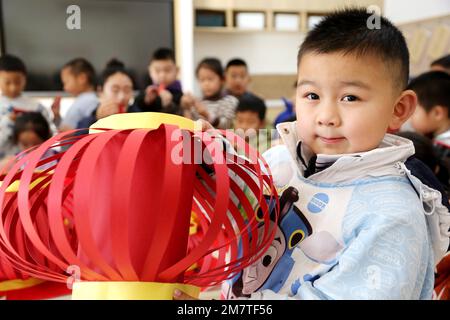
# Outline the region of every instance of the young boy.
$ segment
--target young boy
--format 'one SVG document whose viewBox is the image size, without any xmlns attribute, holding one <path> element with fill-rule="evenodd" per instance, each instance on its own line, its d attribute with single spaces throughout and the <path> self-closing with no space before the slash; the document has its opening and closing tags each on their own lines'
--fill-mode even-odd
<svg viewBox="0 0 450 320">
<path fill-rule="evenodd" d="M 438 156 L 441 160 L 449 162 L 450 160 L 450 75 L 441 71 L 432 71 L 423 74 L 412 80 L 407 88 L 414 90 L 418 97 L 418 105 L 411 119 L 411 125 L 416 131 L 431 138 L 437 150 Z"/>
<path fill-rule="evenodd" d="M 250 83 L 250 76 L 248 71 L 248 67 L 245 61 L 238 58 L 236 58 L 229 61 L 226 66 L 225 71 L 225 87 L 227 93 L 234 96 L 239 99 L 242 97 L 250 97 L 255 100 L 259 100 L 258 104 L 264 103 L 264 100 L 258 97 L 249 91 L 248 92 L 248 87 Z"/>
<path fill-rule="evenodd" d="M 61 70 L 60 76 L 64 87 L 64 91 L 76 98 L 69 108 L 64 118 L 61 119 L 58 108 L 52 108 L 56 117 L 60 132 L 76 129 L 79 122 L 84 118 L 88 116 L 97 108 L 99 101 L 96 92 L 96 73 L 92 64 L 84 58 L 75 58 L 65 64 Z"/>
<path fill-rule="evenodd" d="M 183 94 L 181 83 L 177 80 L 178 70 L 176 65 L 174 52 L 170 49 L 166 48 L 160 48 L 154 52 L 148 68 L 150 77 L 153 83 L 137 96 L 131 110 L 133 112 L 145 112 L 149 111 L 158 112 L 164 112 L 176 114 L 180 114 L 180 100 Z"/>
<path fill-rule="evenodd" d="M 264 256 L 233 279 L 224 292 L 225 298 L 246 297 L 258 299 L 430 299 L 432 295 L 435 265 L 442 257 L 448 247 L 450 218 L 448 210 L 441 204 L 441 194 L 421 183 L 405 166 L 404 161 L 414 154 L 413 144 L 409 140 L 386 133 L 387 129 L 397 129 L 413 114 L 417 98 L 413 91 L 405 89 L 408 78 L 409 54 L 404 38 L 400 31 L 384 18 L 380 18 L 380 28 L 367 28 L 367 20 L 374 18 L 364 9 L 346 9 L 326 16 L 307 36 L 298 52 L 297 122 L 279 124 L 277 128 L 284 143 L 267 151 L 264 156 L 269 166 L 279 193 L 282 208 L 276 235 L 272 245 Z"/>
<path fill-rule="evenodd" d="M 14 154 L 18 151 L 18 146 L 13 143 L 12 139 L 14 123 L 17 116 L 25 112 L 40 112 L 51 125 L 52 121 L 50 114 L 44 106 L 33 100 L 22 95 L 26 84 L 27 71 L 25 65 L 20 58 L 12 55 L 5 55 L 0 58 L 0 144 L 0 159 L 6 156 L 10 156 Z M 53 132 L 56 132 L 56 128 L 52 124 L 51 128 Z"/>
<path fill-rule="evenodd" d="M 261 153 L 270 148 L 270 130 L 265 129 L 266 121 L 265 123 L 266 107 L 263 101 L 253 96 L 247 96 L 245 95 L 240 98 L 236 111 L 234 122 L 234 128 L 237 134 L 242 134 L 250 145 L 257 149 Z"/>
</svg>

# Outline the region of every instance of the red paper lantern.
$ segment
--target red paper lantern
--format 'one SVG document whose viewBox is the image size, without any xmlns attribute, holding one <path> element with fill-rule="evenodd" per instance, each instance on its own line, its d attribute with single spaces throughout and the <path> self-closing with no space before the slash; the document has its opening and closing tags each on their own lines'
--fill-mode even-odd
<svg viewBox="0 0 450 320">
<path fill-rule="evenodd" d="M 270 200 L 276 202 L 275 216 L 279 215 L 279 205 L 269 168 L 262 158 L 238 136 L 227 133 L 237 145 L 247 150 L 246 159 L 223 151 L 223 139 L 214 139 L 209 132 L 197 132 L 181 124 L 179 117 L 164 115 L 161 126 L 141 128 L 129 124 L 130 129 L 98 129 L 95 133 L 79 135 L 79 130 L 60 134 L 50 139 L 37 148 L 18 157 L 12 169 L 4 176 L 0 191 L 0 247 L 3 258 L 0 272 L 9 277 L 33 277 L 41 279 L 62 282 L 70 280 L 67 270 L 74 266 L 80 270 L 81 283 L 150 283 L 188 284 L 203 287 L 221 283 L 258 259 L 271 244 L 276 230 L 269 227 L 270 212 L 262 191 L 274 195 Z M 255 197 L 261 206 L 258 218 L 248 197 Z M 50 148 L 61 148 L 65 149 L 50 158 L 42 158 Z M 190 234 L 191 212 L 201 232 Z M 114 116 L 125 122 L 138 115 L 122 114 Z M 16 192 L 6 192 L 16 182 L 20 184 Z M 36 169 L 46 164 L 54 164 L 40 173 Z M 139 114 L 144 117 L 161 117 L 158 114 Z M 242 190 L 242 184 L 248 185 L 249 195 Z M 257 228 L 264 223 L 263 232 Z"/>
</svg>

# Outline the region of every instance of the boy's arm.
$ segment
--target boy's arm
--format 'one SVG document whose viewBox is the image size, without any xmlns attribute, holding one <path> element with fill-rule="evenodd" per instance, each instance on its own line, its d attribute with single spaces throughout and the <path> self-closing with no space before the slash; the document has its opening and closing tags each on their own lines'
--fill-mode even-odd
<svg viewBox="0 0 450 320">
<path fill-rule="evenodd" d="M 235 97 L 231 96 L 227 96 L 223 98 L 223 103 L 220 109 L 218 115 L 218 119 L 215 121 L 218 122 L 217 127 L 227 129 L 232 127 L 234 118 L 235 118 L 235 112 L 238 102 L 238 101 Z"/>
</svg>

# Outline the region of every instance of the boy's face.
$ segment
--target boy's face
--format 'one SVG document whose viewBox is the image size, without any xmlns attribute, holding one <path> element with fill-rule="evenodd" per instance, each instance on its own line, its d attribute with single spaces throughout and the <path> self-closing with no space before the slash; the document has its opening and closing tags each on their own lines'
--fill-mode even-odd
<svg viewBox="0 0 450 320">
<path fill-rule="evenodd" d="M 237 129 L 241 129 L 245 131 L 252 129 L 257 130 L 262 128 L 263 124 L 263 122 L 259 117 L 257 112 L 249 111 L 237 111 L 236 114 L 234 122 L 234 128 Z"/>
<path fill-rule="evenodd" d="M 28 130 L 21 132 L 18 136 L 18 143 L 21 150 L 26 150 L 32 147 L 40 144 L 43 142 L 41 138 L 32 130 Z"/>
<path fill-rule="evenodd" d="M 232 95 L 236 96 L 240 96 L 244 94 L 247 90 L 250 79 L 247 68 L 244 66 L 230 66 L 225 73 L 225 82 L 226 88 Z"/>
<path fill-rule="evenodd" d="M 338 52 L 325 54 L 306 53 L 302 56 L 298 69 L 298 84 L 296 101 L 297 127 L 300 138 L 317 154 L 344 154 L 368 151 L 378 147 L 394 117 L 394 107 L 401 93 L 396 87 L 391 75 L 381 59 L 367 55 L 360 58 L 352 54 L 344 55 Z"/>
<path fill-rule="evenodd" d="M 63 68 L 60 75 L 63 86 L 64 91 L 72 95 L 76 96 L 80 94 L 83 90 L 86 84 L 86 77 L 83 73 L 77 76 L 72 72 L 70 67 L 66 67 L 64 68 Z"/>
<path fill-rule="evenodd" d="M 154 60 L 150 63 L 149 68 L 149 74 L 154 84 L 162 84 L 167 86 L 176 81 L 178 72 L 177 68 L 175 64 L 172 60 L 168 59 L 166 60 Z"/>
<path fill-rule="evenodd" d="M 414 129 L 419 133 L 426 135 L 433 133 L 438 130 L 441 123 L 441 119 L 447 120 L 449 115 L 445 114 L 445 118 L 441 115 L 433 108 L 429 112 L 419 104 L 418 104 L 414 113 L 411 118 L 411 124 Z"/>
<path fill-rule="evenodd" d="M 25 75 L 21 72 L 0 71 L 0 90 L 4 96 L 12 99 L 20 96 L 24 89 L 26 84 L 26 79 Z"/>
</svg>

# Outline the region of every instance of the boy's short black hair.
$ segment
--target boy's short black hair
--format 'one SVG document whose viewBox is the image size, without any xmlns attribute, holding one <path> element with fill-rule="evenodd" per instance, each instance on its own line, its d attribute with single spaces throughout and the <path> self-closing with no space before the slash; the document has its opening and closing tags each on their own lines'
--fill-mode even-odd
<svg viewBox="0 0 450 320">
<path fill-rule="evenodd" d="M 235 66 L 241 66 L 247 68 L 248 68 L 247 64 L 243 59 L 239 58 L 233 58 L 235 59 L 231 59 L 227 64 L 225 70 L 226 72 L 230 67 Z"/>
<path fill-rule="evenodd" d="M 151 61 L 158 60 L 170 60 L 176 63 L 175 59 L 175 55 L 173 50 L 169 48 L 159 48 L 153 53 Z"/>
<path fill-rule="evenodd" d="M 68 68 L 70 68 L 70 72 L 76 76 L 80 75 L 81 74 L 85 74 L 87 78 L 87 80 L 90 85 L 95 87 L 96 83 L 96 74 L 95 70 L 93 66 L 89 61 L 84 58 L 79 57 L 72 60 L 67 63 L 63 66 L 63 69 Z"/>
<path fill-rule="evenodd" d="M 222 79 L 224 78 L 224 73 L 222 65 L 220 60 L 216 58 L 210 57 L 209 58 L 205 58 L 198 63 L 196 70 L 196 74 L 198 77 L 198 73 L 201 68 L 203 68 L 208 69 L 216 74 Z"/>
<path fill-rule="evenodd" d="M 25 112 L 17 117 L 15 121 L 13 132 L 13 140 L 16 144 L 18 141 L 19 135 L 23 132 L 30 130 L 33 131 L 44 141 L 48 140 L 51 136 L 50 126 L 48 122 L 42 114 L 38 112 Z"/>
<path fill-rule="evenodd" d="M 445 107 L 450 110 L 450 75 L 442 71 L 431 71 L 422 74 L 411 80 L 407 88 L 413 90 L 418 97 L 418 100 L 421 106 L 428 112 L 434 107 L 438 105 Z M 450 111 L 449 116 L 450 118 Z"/>
<path fill-rule="evenodd" d="M 22 60 L 16 56 L 7 54 L 0 57 L 0 71 L 13 72 L 19 72 L 24 74 L 25 76 L 27 73 L 26 66 Z"/>
<path fill-rule="evenodd" d="M 433 61 L 430 65 L 431 66 L 441 66 L 446 69 L 449 70 L 450 70 L 450 54 L 446 55 Z"/>
<path fill-rule="evenodd" d="M 380 57 L 382 61 L 387 63 L 387 69 L 392 70 L 394 83 L 398 84 L 402 90 L 406 87 L 409 75 L 409 54 L 406 42 L 402 33 L 388 19 L 381 17 L 369 12 L 364 8 L 348 8 L 334 12 L 325 16 L 307 35 L 299 50 L 298 55 L 297 65 L 299 65 L 302 57 L 305 53 L 313 52 L 319 54 L 339 52 L 356 54 L 360 56 L 371 54 Z M 370 23 L 380 21 L 379 26 L 373 27 Z"/>
<path fill-rule="evenodd" d="M 236 109 L 236 113 L 241 112 L 250 111 L 258 114 L 258 118 L 262 121 L 266 120 L 265 119 L 266 112 L 267 108 L 263 100 L 253 95 L 247 94 L 239 98 L 239 102 L 237 107 Z"/>
</svg>

